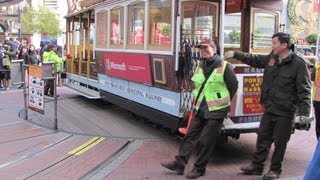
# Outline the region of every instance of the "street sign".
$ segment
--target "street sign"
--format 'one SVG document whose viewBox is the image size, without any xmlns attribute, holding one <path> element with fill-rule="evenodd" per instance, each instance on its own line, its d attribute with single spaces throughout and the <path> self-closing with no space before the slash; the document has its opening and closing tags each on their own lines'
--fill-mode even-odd
<svg viewBox="0 0 320 180">
<path fill-rule="evenodd" d="M 54 62 L 52 63 L 42 63 L 41 68 L 42 66 L 42 75 L 41 73 L 42 78 L 50 78 L 54 77 L 54 73 L 53 70 L 54 72 L 53 65 L 54 67 Z"/>
<path fill-rule="evenodd" d="M 22 71 L 21 64 L 22 66 L 23 60 L 21 59 L 17 60 L 12 60 L 11 63 L 10 72 L 11 70 L 11 82 L 13 85 L 18 84 L 23 84 L 23 80 L 21 75 Z"/>
</svg>

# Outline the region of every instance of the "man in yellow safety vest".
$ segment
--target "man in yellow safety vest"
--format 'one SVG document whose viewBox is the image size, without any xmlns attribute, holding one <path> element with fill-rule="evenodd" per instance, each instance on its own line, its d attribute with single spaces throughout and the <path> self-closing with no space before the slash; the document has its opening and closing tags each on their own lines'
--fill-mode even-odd
<svg viewBox="0 0 320 180">
<path fill-rule="evenodd" d="M 217 53 L 218 48 L 216 42 L 210 39 L 202 40 L 199 46 L 202 60 L 191 80 L 194 85 L 193 94 L 196 99 L 195 107 L 196 111 L 194 115 L 188 130 L 181 143 L 178 153 L 175 157 L 174 161 L 163 163 L 161 165 L 170 170 L 177 172 L 178 175 L 182 175 L 194 148 L 197 143 L 198 153 L 194 164 L 194 168 L 185 176 L 189 179 L 195 179 L 205 174 L 207 164 L 216 143 L 216 138 L 220 133 L 224 120 L 227 116 L 227 114 L 230 110 L 230 103 L 238 88 L 238 81 L 231 65 L 221 59 Z"/>
<path fill-rule="evenodd" d="M 315 62 L 312 73 L 311 74 L 311 80 L 315 81 L 314 82 L 313 84 L 312 97 L 315 114 L 316 121 L 316 125 L 315 127 L 317 139 L 319 139 L 320 133 L 320 64 L 319 62 Z"/>
</svg>

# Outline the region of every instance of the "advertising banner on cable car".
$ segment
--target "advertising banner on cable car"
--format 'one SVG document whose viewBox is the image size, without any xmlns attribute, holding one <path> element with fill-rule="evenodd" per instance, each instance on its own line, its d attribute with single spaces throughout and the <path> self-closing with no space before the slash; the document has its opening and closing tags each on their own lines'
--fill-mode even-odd
<svg viewBox="0 0 320 180">
<path fill-rule="evenodd" d="M 152 84 L 151 75 L 150 63 L 149 59 L 149 55 L 144 54 L 122 53 L 107 52 L 103 54 L 103 65 L 105 74 L 108 75 L 128 80 L 134 81 L 136 82 L 145 84 L 150 85 Z"/>
<path fill-rule="evenodd" d="M 241 12 L 241 11 L 245 6 L 245 1 L 243 0 L 227 0 L 226 3 L 226 13 L 230 13 Z"/>
</svg>

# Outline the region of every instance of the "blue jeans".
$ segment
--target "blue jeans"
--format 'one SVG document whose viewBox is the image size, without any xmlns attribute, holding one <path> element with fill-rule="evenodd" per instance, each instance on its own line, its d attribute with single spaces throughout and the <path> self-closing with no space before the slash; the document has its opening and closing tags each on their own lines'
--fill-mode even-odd
<svg viewBox="0 0 320 180">
<path fill-rule="evenodd" d="M 304 177 L 304 180 L 318 180 L 320 176 L 320 143 L 319 140 L 315 150 L 313 157 L 306 171 L 306 173 Z"/>
</svg>

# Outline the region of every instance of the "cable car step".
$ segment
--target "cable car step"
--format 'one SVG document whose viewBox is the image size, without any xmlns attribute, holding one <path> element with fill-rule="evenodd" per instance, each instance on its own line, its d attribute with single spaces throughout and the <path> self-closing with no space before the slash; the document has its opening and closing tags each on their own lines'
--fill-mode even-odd
<svg viewBox="0 0 320 180">
<path fill-rule="evenodd" d="M 98 91 L 93 90 L 89 88 L 76 84 L 68 83 L 62 85 L 71 89 L 77 93 L 89 99 L 98 99 L 102 98 L 100 96 L 100 92 Z"/>
</svg>

